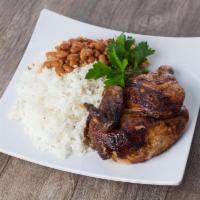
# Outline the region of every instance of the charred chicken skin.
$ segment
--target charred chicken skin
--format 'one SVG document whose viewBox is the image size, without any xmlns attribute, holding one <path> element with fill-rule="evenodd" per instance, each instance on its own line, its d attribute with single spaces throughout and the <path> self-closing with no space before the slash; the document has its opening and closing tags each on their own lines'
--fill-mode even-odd
<svg viewBox="0 0 200 200">
<path fill-rule="evenodd" d="M 183 88 L 179 85 L 174 75 L 173 69 L 167 66 L 162 66 L 158 68 L 157 72 L 152 72 L 134 77 L 131 78 L 127 81 L 125 91 L 126 107 L 134 111 L 134 112 L 138 112 L 142 115 L 151 116 L 156 118 L 173 116 L 175 113 L 179 112 L 183 104 L 184 99 L 185 95 Z"/>
<path fill-rule="evenodd" d="M 88 118 L 84 134 L 86 144 L 97 150 L 102 159 L 107 159 L 111 158 L 116 161 L 125 161 L 133 163 L 145 161 L 166 150 L 176 142 L 183 133 L 189 118 L 188 110 L 183 105 L 184 95 L 185 97 L 184 91 L 180 86 L 172 73 L 172 69 L 168 67 L 161 67 L 154 73 L 150 73 L 132 78 L 129 79 L 124 90 L 118 86 L 109 86 L 104 91 L 102 100 L 99 108 L 95 108 L 93 105 L 85 103 L 85 106 L 89 112 Z"/>
</svg>

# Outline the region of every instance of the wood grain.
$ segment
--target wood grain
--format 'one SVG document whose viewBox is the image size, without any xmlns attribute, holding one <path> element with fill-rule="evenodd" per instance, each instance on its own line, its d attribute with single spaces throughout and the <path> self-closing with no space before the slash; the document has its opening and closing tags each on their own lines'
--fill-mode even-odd
<svg viewBox="0 0 200 200">
<path fill-rule="evenodd" d="M 0 0 L 0 7 L 0 95 L 2 95 L 14 73 L 19 62 L 23 55 L 25 49 L 30 38 L 40 12 L 44 8 L 50 9 L 67 16 L 86 22 L 123 31 L 146 34 L 170 36 L 200 36 L 200 1 L 192 0 L 170 0 L 166 1 L 154 0 L 149 1 L 145 0 L 100 0 L 29 0 Z M 113 200 L 124 199 L 131 200 L 135 199 L 140 200 L 195 200 L 200 199 L 200 147 L 200 119 L 199 117 L 196 129 L 189 160 L 187 165 L 186 172 L 183 182 L 180 186 L 176 187 L 142 185 L 101 180 L 63 172 L 47 168 L 11 157 L 4 154 L 0 154 L 0 200 L 27 200 L 50 199 L 54 200 L 67 199 L 79 199 L 83 200 L 96 199 L 103 199 Z"/>
</svg>

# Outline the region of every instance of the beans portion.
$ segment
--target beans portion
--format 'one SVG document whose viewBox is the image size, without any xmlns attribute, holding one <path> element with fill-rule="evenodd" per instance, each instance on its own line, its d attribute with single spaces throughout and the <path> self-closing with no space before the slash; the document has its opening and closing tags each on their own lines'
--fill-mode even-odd
<svg viewBox="0 0 200 200">
<path fill-rule="evenodd" d="M 107 52 L 107 46 L 111 40 L 110 39 L 106 40 L 94 40 L 82 37 L 78 37 L 78 38 L 71 39 L 67 41 L 62 42 L 60 45 L 55 47 L 55 51 L 47 52 L 46 55 L 46 60 L 43 64 L 43 67 L 51 68 L 55 68 L 56 73 L 60 76 L 64 75 L 63 74 L 72 72 L 76 67 L 80 67 L 94 62 L 95 61 L 99 61 L 106 64 L 108 63 Z"/>
</svg>

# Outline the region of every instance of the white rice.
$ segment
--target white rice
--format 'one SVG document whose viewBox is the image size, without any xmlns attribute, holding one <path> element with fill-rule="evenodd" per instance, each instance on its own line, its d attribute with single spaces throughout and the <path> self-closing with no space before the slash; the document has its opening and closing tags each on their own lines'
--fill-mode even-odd
<svg viewBox="0 0 200 200">
<path fill-rule="evenodd" d="M 86 80 L 85 75 L 92 65 L 88 65 L 76 69 L 72 72 L 61 77 L 56 74 L 54 70 L 46 69 L 39 73 L 38 70 L 40 66 L 34 67 L 30 70 L 25 71 L 16 89 L 17 95 L 17 99 L 13 106 L 9 115 L 11 119 L 13 119 L 21 121 L 25 128 L 25 132 L 30 135 L 34 145 L 41 150 L 51 152 L 58 157 L 65 158 L 72 154 L 80 154 L 85 152 L 89 149 L 83 144 L 83 133 L 88 113 L 82 105 L 86 102 L 91 103 L 98 107 L 102 96 L 103 88 L 103 82 L 101 79 L 93 81 Z"/>
</svg>

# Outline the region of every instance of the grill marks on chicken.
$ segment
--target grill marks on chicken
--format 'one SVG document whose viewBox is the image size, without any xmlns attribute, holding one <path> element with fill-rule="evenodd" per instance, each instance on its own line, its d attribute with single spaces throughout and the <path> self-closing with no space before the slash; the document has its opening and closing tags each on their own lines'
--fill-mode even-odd
<svg viewBox="0 0 200 200">
<path fill-rule="evenodd" d="M 147 160 L 160 153 L 168 149 L 171 145 L 175 143 L 182 134 L 189 117 L 187 109 L 183 107 L 178 115 L 168 119 L 157 119 L 150 117 L 144 117 L 134 116 L 131 114 L 122 114 L 121 126 L 118 132 L 117 130 L 117 137 L 120 138 L 121 134 L 125 134 L 126 139 L 124 140 L 126 145 L 119 143 L 113 142 L 111 146 L 109 142 L 105 142 L 106 148 L 110 150 L 112 159 L 116 161 L 124 160 L 132 163 L 141 162 Z M 111 140 L 116 141 L 116 136 Z M 110 133 L 107 133 L 108 138 Z"/>
<path fill-rule="evenodd" d="M 84 133 L 85 139 L 85 143 L 89 145 L 93 148 L 97 148 L 97 143 L 96 141 L 97 137 L 95 133 L 99 131 L 99 130 L 107 132 L 117 128 L 119 126 L 120 122 L 121 114 L 123 110 L 123 104 L 124 106 L 123 97 L 123 90 L 121 87 L 117 86 L 109 86 L 103 93 L 103 97 L 99 107 L 99 109 L 95 108 L 92 104 L 88 104 L 86 103 L 84 104 L 88 111 L 89 111 L 89 115 L 86 123 L 86 127 Z"/>
<path fill-rule="evenodd" d="M 111 86 L 105 89 L 99 109 L 90 104 L 85 104 L 89 114 L 84 134 L 85 138 L 85 143 L 95 149 L 103 159 L 111 158 L 116 161 L 127 161 L 132 163 L 145 161 L 158 154 L 166 150 L 177 141 L 183 132 L 189 119 L 189 115 L 187 109 L 182 104 L 185 96 L 184 91 L 180 86 L 172 73 L 173 72 L 171 68 L 165 66 L 158 69 L 157 72 L 130 78 L 126 85 L 124 93 L 121 87 L 115 86 Z"/>
<path fill-rule="evenodd" d="M 126 107 L 134 111 L 134 112 L 138 112 L 142 115 L 151 116 L 156 118 L 163 117 L 169 117 L 180 111 L 184 100 L 185 94 L 183 89 L 178 83 L 174 75 L 172 69 L 166 66 L 161 66 L 155 73 L 151 72 L 150 73 L 131 78 L 127 81 L 125 91 Z"/>
</svg>

